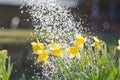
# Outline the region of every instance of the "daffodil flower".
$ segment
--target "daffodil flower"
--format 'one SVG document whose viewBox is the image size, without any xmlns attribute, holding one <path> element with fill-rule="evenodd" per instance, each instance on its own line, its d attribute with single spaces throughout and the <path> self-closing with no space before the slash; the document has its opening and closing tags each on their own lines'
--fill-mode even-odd
<svg viewBox="0 0 120 80">
<path fill-rule="evenodd" d="M 118 40 L 118 45 L 117 49 L 120 50 L 120 40 Z"/>
<path fill-rule="evenodd" d="M 50 49 L 51 50 L 53 55 L 58 57 L 62 57 L 62 47 L 60 45 L 56 43 L 52 40 L 50 44 L 48 45 Z"/>
<path fill-rule="evenodd" d="M 32 47 L 33 51 L 33 52 L 37 54 L 37 51 L 40 50 L 45 50 L 45 47 L 42 43 L 41 44 L 37 38 L 37 42 L 31 42 Z"/>
<path fill-rule="evenodd" d="M 70 50 L 70 56 L 71 58 L 76 57 L 80 58 L 79 49 L 80 48 L 76 45 L 75 45 L 71 47 L 70 46 L 69 52 Z"/>
<path fill-rule="evenodd" d="M 94 37 L 94 43 L 93 41 L 92 46 L 95 46 L 100 50 L 104 43 L 102 43 L 104 42 L 100 40 L 96 37 Z"/>
<path fill-rule="evenodd" d="M 75 46 L 76 45 L 80 46 L 79 47 L 79 48 L 83 48 L 84 44 L 87 40 L 87 38 L 85 38 L 78 34 L 76 34 Z"/>
<path fill-rule="evenodd" d="M 45 65 L 46 64 L 48 63 L 48 59 L 49 55 L 47 51 L 43 50 L 40 50 L 36 53 L 38 53 L 38 56 L 37 61 L 44 61 Z"/>
<path fill-rule="evenodd" d="M 62 49 L 61 51 L 62 47 L 61 46 L 57 46 L 51 49 L 52 50 L 52 54 L 55 56 L 60 57 L 62 57 Z"/>
</svg>

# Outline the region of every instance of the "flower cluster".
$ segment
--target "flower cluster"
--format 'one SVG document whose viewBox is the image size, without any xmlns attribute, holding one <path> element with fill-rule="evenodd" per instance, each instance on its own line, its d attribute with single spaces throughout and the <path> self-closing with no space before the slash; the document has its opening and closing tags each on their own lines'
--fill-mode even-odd
<svg viewBox="0 0 120 80">
<path fill-rule="evenodd" d="M 72 58 L 76 57 L 79 58 L 80 58 L 80 51 L 84 48 L 84 44 L 87 42 L 87 38 L 80 35 L 81 34 L 77 34 L 75 35 L 76 37 L 74 41 L 73 45 L 72 45 L 68 48 L 66 48 L 55 42 L 53 41 L 55 40 L 50 41 L 52 42 L 50 43 L 49 44 L 45 46 L 43 43 L 39 42 L 38 38 L 37 41 L 38 42 L 31 42 L 32 47 L 34 54 L 38 55 L 37 60 L 38 61 L 43 61 L 46 65 L 48 63 L 48 59 L 50 55 L 53 55 L 59 57 L 63 57 L 64 52 L 65 53 L 69 53 L 69 57 Z M 105 43 L 101 40 L 100 40 L 96 37 L 92 38 L 94 39 L 94 42 L 90 45 L 95 47 L 99 50 L 101 50 L 101 48 L 104 44 Z M 118 46 L 118 49 L 120 49 L 120 46 Z M 120 45 L 120 40 L 119 43 Z"/>
</svg>

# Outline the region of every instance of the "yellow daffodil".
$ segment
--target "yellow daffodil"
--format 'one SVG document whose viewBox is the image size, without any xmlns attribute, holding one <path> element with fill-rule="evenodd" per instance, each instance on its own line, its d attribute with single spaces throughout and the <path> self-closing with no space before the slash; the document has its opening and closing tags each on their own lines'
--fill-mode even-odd
<svg viewBox="0 0 120 80">
<path fill-rule="evenodd" d="M 45 65 L 46 64 L 48 63 L 48 59 L 49 55 L 47 51 L 43 50 L 39 50 L 38 52 L 38 56 L 37 60 L 40 61 L 44 61 Z"/>
<path fill-rule="evenodd" d="M 80 58 L 79 49 L 80 48 L 76 45 L 75 45 L 71 47 L 70 46 L 69 52 L 70 50 L 70 56 L 71 58 L 76 57 Z"/>
<path fill-rule="evenodd" d="M 57 47 L 50 49 L 52 50 L 52 54 L 55 56 L 62 57 L 62 55 L 61 46 L 57 46 Z"/>
<path fill-rule="evenodd" d="M 76 45 L 80 46 L 79 47 L 79 48 L 83 48 L 84 44 L 87 40 L 87 38 L 85 38 L 78 34 L 76 34 L 75 46 Z"/>
<path fill-rule="evenodd" d="M 38 39 L 37 42 L 31 42 L 32 47 L 33 51 L 33 52 L 37 54 L 37 51 L 40 50 L 45 50 L 45 46 L 41 43 L 40 43 Z"/>
<path fill-rule="evenodd" d="M 100 40 L 96 37 L 94 37 L 94 43 L 92 43 L 92 46 L 95 46 L 100 50 L 104 43 L 102 43 L 104 42 Z"/>
<path fill-rule="evenodd" d="M 52 40 L 50 44 L 48 45 L 50 49 L 51 50 L 53 55 L 55 56 L 62 57 L 62 47 L 58 44 L 56 43 Z"/>
<path fill-rule="evenodd" d="M 120 50 L 120 40 L 118 40 L 118 45 L 117 49 Z"/>
</svg>

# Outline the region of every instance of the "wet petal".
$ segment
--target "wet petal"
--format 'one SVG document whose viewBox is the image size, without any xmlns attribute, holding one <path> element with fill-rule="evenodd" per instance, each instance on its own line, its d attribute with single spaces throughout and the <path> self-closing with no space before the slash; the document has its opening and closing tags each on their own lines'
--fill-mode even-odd
<svg viewBox="0 0 120 80">
<path fill-rule="evenodd" d="M 96 37 L 94 37 L 94 41 L 97 42 L 99 42 L 99 39 Z"/>
<path fill-rule="evenodd" d="M 120 40 L 118 40 L 118 44 L 120 45 Z"/>
<path fill-rule="evenodd" d="M 117 49 L 120 50 L 120 46 L 118 46 Z"/>
</svg>

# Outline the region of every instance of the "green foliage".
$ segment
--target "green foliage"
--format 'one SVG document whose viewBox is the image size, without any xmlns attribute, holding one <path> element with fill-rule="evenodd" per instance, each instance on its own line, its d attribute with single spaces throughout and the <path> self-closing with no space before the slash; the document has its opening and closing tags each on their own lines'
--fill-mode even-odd
<svg viewBox="0 0 120 80">
<path fill-rule="evenodd" d="M 58 70 L 57 74 L 55 75 L 55 79 L 58 80 L 119 80 L 120 78 L 120 58 L 117 64 L 115 58 L 116 52 L 116 48 L 112 48 L 114 47 L 108 49 L 106 45 L 106 44 L 100 49 L 102 50 L 98 50 L 96 47 L 92 48 L 94 47 L 87 48 L 89 49 L 84 48 L 84 49 L 80 51 L 80 55 L 81 55 L 80 59 L 76 58 L 70 58 L 66 60 L 65 60 L 61 58 L 57 58 L 55 65 Z"/>
<path fill-rule="evenodd" d="M 8 80 L 10 77 L 12 70 L 13 65 L 10 64 L 10 56 L 9 59 L 7 55 L 7 51 L 6 50 L 2 50 L 1 52 L 0 50 L 0 80 Z M 8 62 L 9 63 L 6 63 L 7 59 L 8 59 Z"/>
</svg>

